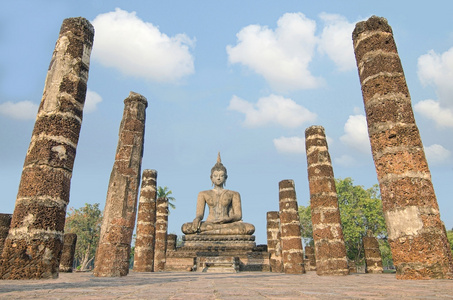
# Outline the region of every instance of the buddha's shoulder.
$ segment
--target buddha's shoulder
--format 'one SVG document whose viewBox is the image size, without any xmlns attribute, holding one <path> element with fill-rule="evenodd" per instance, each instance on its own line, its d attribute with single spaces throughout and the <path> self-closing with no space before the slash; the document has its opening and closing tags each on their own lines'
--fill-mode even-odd
<svg viewBox="0 0 453 300">
<path fill-rule="evenodd" d="M 211 189 L 212 190 L 207 190 L 199 192 L 199 195 L 212 196 L 216 194 L 216 192 L 215 191 Z M 238 192 L 231 190 L 224 189 L 223 193 L 221 194 L 238 195 L 238 196 L 240 195 L 239 192 Z"/>
</svg>

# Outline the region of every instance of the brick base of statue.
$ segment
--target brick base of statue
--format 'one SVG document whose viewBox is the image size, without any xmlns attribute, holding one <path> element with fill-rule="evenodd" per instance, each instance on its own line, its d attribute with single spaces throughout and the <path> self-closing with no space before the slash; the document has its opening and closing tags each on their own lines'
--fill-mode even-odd
<svg viewBox="0 0 453 300">
<path fill-rule="evenodd" d="M 183 236 L 183 245 L 173 250 L 167 248 L 165 271 L 187 271 L 210 272 L 226 272 L 249 271 L 270 271 L 269 262 L 269 254 L 266 246 L 256 246 L 254 235 L 216 235 L 188 234 Z"/>
</svg>

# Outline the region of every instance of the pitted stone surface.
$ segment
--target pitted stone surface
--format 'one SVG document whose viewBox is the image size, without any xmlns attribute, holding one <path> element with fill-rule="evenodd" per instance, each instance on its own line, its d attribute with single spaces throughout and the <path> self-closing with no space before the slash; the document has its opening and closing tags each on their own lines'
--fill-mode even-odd
<svg viewBox="0 0 453 300">
<path fill-rule="evenodd" d="M 160 272 L 165 270 L 166 257 L 167 245 L 168 217 L 168 199 L 162 198 L 157 198 L 156 205 L 156 225 L 154 255 L 154 272 Z"/>
<path fill-rule="evenodd" d="M 118 144 L 115 159 L 110 178 L 100 235 L 99 243 L 96 253 L 94 275 L 100 277 L 107 277 L 126 276 L 129 271 L 129 258 L 137 208 L 137 200 L 139 189 L 143 151 L 147 101 L 144 96 L 130 91 L 129 95 L 124 101 L 123 117 L 120 126 Z"/>
<path fill-rule="evenodd" d="M 77 239 L 77 234 L 73 233 L 65 233 L 64 236 L 64 243 L 61 256 L 59 270 L 61 272 L 72 272 L 73 270 L 73 266 L 76 247 Z"/>
<path fill-rule="evenodd" d="M 283 180 L 279 182 L 279 210 L 281 251 L 283 272 L 289 274 L 302 274 L 306 272 L 303 265 L 303 250 L 300 232 L 300 223 L 294 180 Z"/>
<path fill-rule="evenodd" d="M 152 272 L 154 268 L 154 257 L 155 235 L 156 212 L 157 184 L 157 170 L 146 170 L 143 171 L 138 210 L 135 247 L 134 258 L 134 265 L 133 270 L 137 272 Z"/>
<path fill-rule="evenodd" d="M 22 173 L 10 230 L 3 249 L 0 266 L 0 279 L 42 279 L 58 277 L 58 271 L 63 242 L 66 208 L 69 202 L 70 185 L 78 140 L 82 122 L 83 109 L 86 95 L 90 56 L 94 37 L 94 27 L 85 19 L 80 17 L 64 19 L 47 74 L 42 98 L 37 115 L 30 144 L 26 156 Z"/>
<path fill-rule="evenodd" d="M 453 278 L 453 261 L 445 231 L 443 230 L 437 201 L 434 191 L 428 166 L 419 132 L 415 122 L 411 100 L 391 28 L 386 19 L 373 16 L 366 21 L 357 23 L 352 35 L 356 59 L 362 90 L 373 157 L 379 182 L 384 212 L 394 264 L 397 269 L 397 279 L 426 279 Z"/>
<path fill-rule="evenodd" d="M 312 217 L 313 231 L 313 237 L 315 249 L 316 265 L 316 271 L 318 275 L 348 275 L 349 271 L 340 216 L 338 201 L 333 171 L 324 128 L 321 126 L 311 126 L 305 130 L 306 140 L 307 166 L 310 194 L 310 204 Z"/>
</svg>

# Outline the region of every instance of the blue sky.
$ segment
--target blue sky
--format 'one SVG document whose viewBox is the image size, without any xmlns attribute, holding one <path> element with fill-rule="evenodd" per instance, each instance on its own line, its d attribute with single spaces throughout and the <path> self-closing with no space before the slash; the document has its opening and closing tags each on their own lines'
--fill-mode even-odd
<svg viewBox="0 0 453 300">
<path fill-rule="evenodd" d="M 312 124 L 325 126 L 336 178 L 352 177 L 355 183 L 368 188 L 377 182 L 366 129 L 362 97 L 352 47 L 351 33 L 356 23 L 373 15 L 385 17 L 392 27 L 409 88 L 416 119 L 426 151 L 442 219 L 448 228 L 453 228 L 453 204 L 450 187 L 453 177 L 453 35 L 453 1 L 389 1 L 217 1 L 6 1 L 0 13 L 0 152 L 1 212 L 12 214 L 23 164 L 41 97 L 47 70 L 63 18 L 82 16 L 91 21 L 96 29 L 89 76 L 87 100 L 73 174 L 69 207 L 79 208 L 86 203 L 105 203 L 108 182 L 114 159 L 124 100 L 132 90 L 148 98 L 144 156 L 141 169 L 157 169 L 159 186 L 167 186 L 173 191 L 177 207 L 169 216 L 169 232 L 179 234 L 181 224 L 194 220 L 197 192 L 211 188 L 209 176 L 219 150 L 229 175 L 226 187 L 241 193 L 243 206 L 243 221 L 255 224 L 258 245 L 266 243 L 266 211 L 278 210 L 278 182 L 285 179 L 294 179 L 299 205 L 309 205 L 309 196 L 303 131 Z"/>
</svg>

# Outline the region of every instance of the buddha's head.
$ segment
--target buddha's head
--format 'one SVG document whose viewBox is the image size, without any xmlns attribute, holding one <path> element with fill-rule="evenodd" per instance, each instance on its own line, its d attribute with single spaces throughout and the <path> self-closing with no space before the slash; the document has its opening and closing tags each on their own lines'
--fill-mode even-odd
<svg viewBox="0 0 453 300">
<path fill-rule="evenodd" d="M 220 185 L 223 187 L 225 184 L 228 176 L 227 175 L 227 170 L 223 164 L 221 162 L 220 153 L 219 151 L 216 164 L 212 167 L 211 171 L 211 175 L 210 177 L 213 184 L 214 185 Z"/>
</svg>

